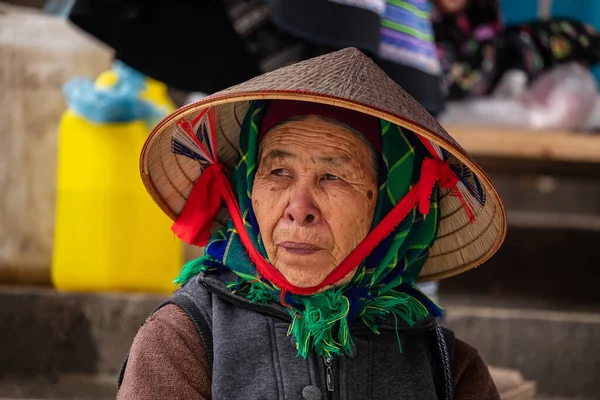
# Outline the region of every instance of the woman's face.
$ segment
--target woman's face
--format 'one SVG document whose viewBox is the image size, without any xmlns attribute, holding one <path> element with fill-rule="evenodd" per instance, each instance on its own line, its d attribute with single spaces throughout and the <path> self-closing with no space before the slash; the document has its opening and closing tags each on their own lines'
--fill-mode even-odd
<svg viewBox="0 0 600 400">
<path fill-rule="evenodd" d="M 254 180 L 252 203 L 262 237 L 270 262 L 292 284 L 301 287 L 315 286 L 322 282 L 366 236 L 370 230 L 377 198 L 377 178 L 369 147 L 363 140 L 342 126 L 324 121 L 313 115 L 298 121 L 291 121 L 272 128 L 263 139 L 258 169 Z M 348 282 L 353 277 L 353 272 L 338 284 Z"/>
</svg>

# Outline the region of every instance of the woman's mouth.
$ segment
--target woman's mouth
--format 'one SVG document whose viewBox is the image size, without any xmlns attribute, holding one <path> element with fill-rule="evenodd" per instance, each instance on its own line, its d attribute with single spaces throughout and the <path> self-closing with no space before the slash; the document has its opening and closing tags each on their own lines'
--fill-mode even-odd
<svg viewBox="0 0 600 400">
<path fill-rule="evenodd" d="M 277 243 L 277 246 L 283 248 L 289 253 L 297 255 L 308 255 L 313 254 L 323 249 L 318 246 L 308 243 L 296 242 L 286 241 L 284 242 Z"/>
</svg>

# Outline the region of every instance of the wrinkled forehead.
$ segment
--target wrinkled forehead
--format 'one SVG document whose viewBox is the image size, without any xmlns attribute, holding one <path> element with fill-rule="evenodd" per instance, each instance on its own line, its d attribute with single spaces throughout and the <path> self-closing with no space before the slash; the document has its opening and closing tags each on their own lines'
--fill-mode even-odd
<svg viewBox="0 0 600 400">
<path fill-rule="evenodd" d="M 337 120 L 326 117 L 311 115 L 293 117 L 275 125 L 259 139 L 258 156 L 259 163 L 265 161 L 286 159 L 339 166 L 343 163 L 358 169 L 370 169 L 377 175 L 379 161 L 379 153 L 362 133 L 351 127 Z"/>
</svg>

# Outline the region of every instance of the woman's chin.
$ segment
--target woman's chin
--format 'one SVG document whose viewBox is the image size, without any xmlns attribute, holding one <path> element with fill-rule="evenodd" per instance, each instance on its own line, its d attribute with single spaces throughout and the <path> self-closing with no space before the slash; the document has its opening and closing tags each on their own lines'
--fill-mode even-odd
<svg viewBox="0 0 600 400">
<path fill-rule="evenodd" d="M 324 269 L 316 267 L 320 264 L 299 263 L 301 264 L 288 264 L 279 266 L 275 266 L 289 282 L 294 286 L 304 288 L 318 286 L 326 277 L 330 273 L 332 269 L 322 270 Z"/>
<path fill-rule="evenodd" d="M 316 274 L 310 269 L 301 268 L 297 267 L 287 267 L 279 270 L 288 282 L 297 287 L 306 288 L 317 286 L 324 280 L 327 274 L 323 274 L 321 270 Z"/>
<path fill-rule="evenodd" d="M 335 268 L 333 267 L 324 269 L 316 267 L 320 264 L 313 263 L 311 264 L 303 264 L 289 264 L 278 266 L 276 267 L 288 281 L 293 285 L 300 288 L 308 288 L 317 286 L 322 283 L 325 279 Z M 339 287 L 349 282 L 355 274 L 355 269 L 334 284 L 320 289 L 319 292 L 324 291 L 333 287 Z"/>
</svg>

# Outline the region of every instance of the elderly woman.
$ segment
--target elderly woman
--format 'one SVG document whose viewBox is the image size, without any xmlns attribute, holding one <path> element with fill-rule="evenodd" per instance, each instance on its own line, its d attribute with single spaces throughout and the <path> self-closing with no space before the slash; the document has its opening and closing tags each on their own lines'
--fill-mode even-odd
<svg viewBox="0 0 600 400">
<path fill-rule="evenodd" d="M 480 168 L 421 107 L 358 50 L 347 49 L 272 72 L 178 110 L 155 128 L 142 152 L 142 179 L 157 204 L 175 221 L 173 231 L 185 241 L 205 247 L 205 256 L 184 266 L 177 281 L 183 286 L 144 323 L 137 335 L 120 377 L 119 399 L 208 398 L 323 399 L 495 399 L 499 397 L 487 368 L 477 351 L 436 324 L 442 309 L 417 289 L 414 282 L 451 276 L 481 264 L 497 250 L 505 235 L 505 214 L 496 191 Z M 222 229 L 213 229 L 223 206 L 230 213 Z"/>
</svg>

